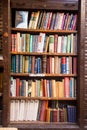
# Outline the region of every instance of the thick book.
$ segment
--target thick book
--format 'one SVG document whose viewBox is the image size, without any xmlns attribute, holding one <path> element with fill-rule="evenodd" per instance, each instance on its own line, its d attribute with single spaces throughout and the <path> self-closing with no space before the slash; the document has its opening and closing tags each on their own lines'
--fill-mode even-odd
<svg viewBox="0 0 87 130">
<path fill-rule="evenodd" d="M 45 121 L 46 119 L 46 113 L 47 101 L 43 101 L 42 104 L 40 114 L 40 121 Z"/>
<path fill-rule="evenodd" d="M 67 98 L 71 97 L 70 96 L 70 81 L 69 77 L 65 77 L 64 80 L 64 96 Z"/>
<path fill-rule="evenodd" d="M 15 14 L 15 27 L 18 28 L 28 28 L 28 11 L 16 11 Z"/>
</svg>

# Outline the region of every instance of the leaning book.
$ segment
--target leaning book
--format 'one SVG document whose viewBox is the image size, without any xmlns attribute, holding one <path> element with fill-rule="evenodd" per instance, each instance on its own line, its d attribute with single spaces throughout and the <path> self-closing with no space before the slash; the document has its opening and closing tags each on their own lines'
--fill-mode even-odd
<svg viewBox="0 0 87 130">
<path fill-rule="evenodd" d="M 16 11 L 15 14 L 15 27 L 18 28 L 28 28 L 28 13 L 30 12 L 26 11 Z"/>
</svg>

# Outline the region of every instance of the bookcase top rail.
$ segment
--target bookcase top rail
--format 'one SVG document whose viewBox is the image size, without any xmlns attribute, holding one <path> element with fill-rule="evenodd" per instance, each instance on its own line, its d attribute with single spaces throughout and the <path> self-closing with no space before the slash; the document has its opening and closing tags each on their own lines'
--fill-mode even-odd
<svg viewBox="0 0 87 130">
<path fill-rule="evenodd" d="M 33 1 L 25 0 L 27 1 L 23 0 L 20 1 L 16 0 L 11 0 L 11 8 L 17 8 L 22 9 L 20 8 L 25 9 L 26 6 L 26 9 L 47 9 L 51 10 L 49 9 L 54 10 L 78 10 L 78 1 L 76 0 L 72 1 L 74 0 L 68 0 L 70 1 L 64 0 L 59 1 L 61 0 L 47 0 L 49 1 L 43 0 L 38 1 L 40 0 L 31 0 Z"/>
</svg>

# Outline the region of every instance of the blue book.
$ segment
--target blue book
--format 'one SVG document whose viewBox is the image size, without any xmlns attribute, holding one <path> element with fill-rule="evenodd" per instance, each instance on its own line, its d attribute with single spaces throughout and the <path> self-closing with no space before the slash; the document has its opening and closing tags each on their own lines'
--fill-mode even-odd
<svg viewBox="0 0 87 130">
<path fill-rule="evenodd" d="M 72 109 L 72 118 L 73 118 L 72 122 L 75 123 L 76 121 L 76 106 L 73 106 Z"/>
<path fill-rule="evenodd" d="M 16 70 L 16 56 L 14 54 L 11 58 L 11 72 L 14 72 L 15 74 Z"/>
<path fill-rule="evenodd" d="M 37 73 L 41 73 L 41 58 L 39 56 L 37 59 Z"/>
<path fill-rule="evenodd" d="M 61 67 L 61 72 L 62 74 L 66 74 L 66 64 L 63 64 L 62 62 Z"/>
<path fill-rule="evenodd" d="M 35 58 L 35 63 L 34 70 L 36 74 L 37 72 L 37 58 Z"/>
<path fill-rule="evenodd" d="M 68 120 L 67 118 L 68 122 L 72 122 L 71 111 L 71 106 L 69 104 L 67 107 L 67 114 Z"/>
<path fill-rule="evenodd" d="M 52 97 L 52 80 L 49 80 L 49 97 Z"/>
<path fill-rule="evenodd" d="M 29 60 L 28 69 L 28 73 L 31 73 L 31 70 L 32 58 L 33 57 L 29 56 Z"/>
<path fill-rule="evenodd" d="M 70 97 L 72 97 L 72 79 L 70 77 Z"/>
</svg>

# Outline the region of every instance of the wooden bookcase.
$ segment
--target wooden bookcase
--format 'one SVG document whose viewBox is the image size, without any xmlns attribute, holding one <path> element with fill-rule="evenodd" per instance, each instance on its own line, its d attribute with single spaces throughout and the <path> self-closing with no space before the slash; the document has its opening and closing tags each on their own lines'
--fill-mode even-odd
<svg viewBox="0 0 87 130">
<path fill-rule="evenodd" d="M 86 106 L 87 104 L 85 90 L 86 92 L 86 76 L 83 74 L 86 74 L 85 63 L 86 65 L 85 58 L 86 60 L 85 53 L 85 43 L 86 41 L 84 40 L 86 36 L 84 36 L 85 32 L 85 10 L 85 0 L 81 1 L 79 0 L 72 0 L 66 1 L 68 0 L 44 0 L 38 1 L 40 0 L 31 0 L 33 1 L 25 0 L 18 1 L 16 0 L 3 0 L 3 6 L 4 4 L 3 13 L 4 18 L 3 27 L 4 25 L 3 32 L 3 36 L 4 36 L 3 40 L 4 46 L 3 44 L 4 53 L 3 51 L 4 61 L 4 66 L 5 64 L 4 72 L 3 87 L 4 85 L 3 100 L 3 126 L 14 126 L 19 128 L 20 129 L 57 129 L 61 130 L 66 129 L 73 129 L 78 130 L 85 129 L 87 124 L 86 120 L 86 112 L 87 108 Z M 58 102 L 60 106 L 63 104 L 62 107 L 68 106 L 69 105 L 76 106 L 76 122 L 62 121 L 55 122 L 37 121 L 10 121 L 10 109 L 11 101 L 23 101 L 21 100 L 25 101 L 32 100 L 45 101 L 49 104 L 47 105 L 52 108 L 52 102 Z M 53 37 L 56 33 L 59 36 L 67 36 L 73 34 L 71 35 L 77 36 L 77 43 L 76 41 L 77 47 L 77 53 L 54 53 L 48 52 L 50 51 L 44 52 L 39 52 L 41 53 L 35 52 L 15 52 L 11 51 L 11 47 L 12 41 L 11 36 L 12 38 L 12 34 L 16 34 L 18 33 L 23 33 L 27 34 L 36 35 L 41 33 L 45 33 L 48 36 L 52 35 Z M 11 91 L 10 89 L 11 81 L 11 77 L 15 78 L 14 79 L 18 78 L 22 79 L 31 80 L 35 82 L 38 82 L 38 80 L 44 80 L 42 81 L 48 80 L 52 80 L 55 82 L 60 80 L 61 79 L 65 79 L 65 77 L 68 77 L 68 79 L 72 79 L 70 78 L 76 79 L 76 96 L 70 98 L 70 95 L 68 98 L 64 97 L 53 97 L 39 96 L 35 97 L 35 96 L 30 97 L 20 96 L 12 96 L 10 95 Z M 57 30 L 51 29 L 53 30 L 47 29 L 31 29 L 27 28 L 27 29 L 20 28 L 15 28 L 15 11 L 20 11 L 18 10 L 25 11 L 29 11 L 29 19 L 30 17 L 32 12 L 35 11 L 43 11 L 55 13 L 58 12 L 68 13 L 73 15 L 77 14 L 77 20 L 76 29 L 74 30 Z M 17 57 L 15 56 L 20 56 L 18 55 L 23 56 L 22 55 L 36 58 L 40 57 L 42 59 L 43 57 L 47 57 L 48 59 L 56 57 L 62 58 L 60 57 L 71 57 L 71 59 L 75 58 L 76 57 L 77 61 L 76 66 L 77 64 L 77 72 L 75 73 L 64 74 L 62 73 L 53 74 L 48 71 L 44 74 L 43 72 L 39 74 L 25 73 L 18 73 L 14 71 L 11 72 L 12 62 L 12 56 Z M 51 62 L 48 62 L 46 68 L 47 68 L 50 63 Z M 72 69 L 74 65 L 72 59 L 72 62 L 73 66 L 71 66 Z M 54 64 L 54 68 L 57 68 Z M 18 67 L 16 64 L 15 68 Z"/>
<path fill-rule="evenodd" d="M 3 14 L 2 12 L 3 8 L 3 4 L 1 0 L 0 5 L 0 125 L 2 125 L 2 121 L 3 109 L 3 78 L 4 66 L 3 53 Z"/>
</svg>

